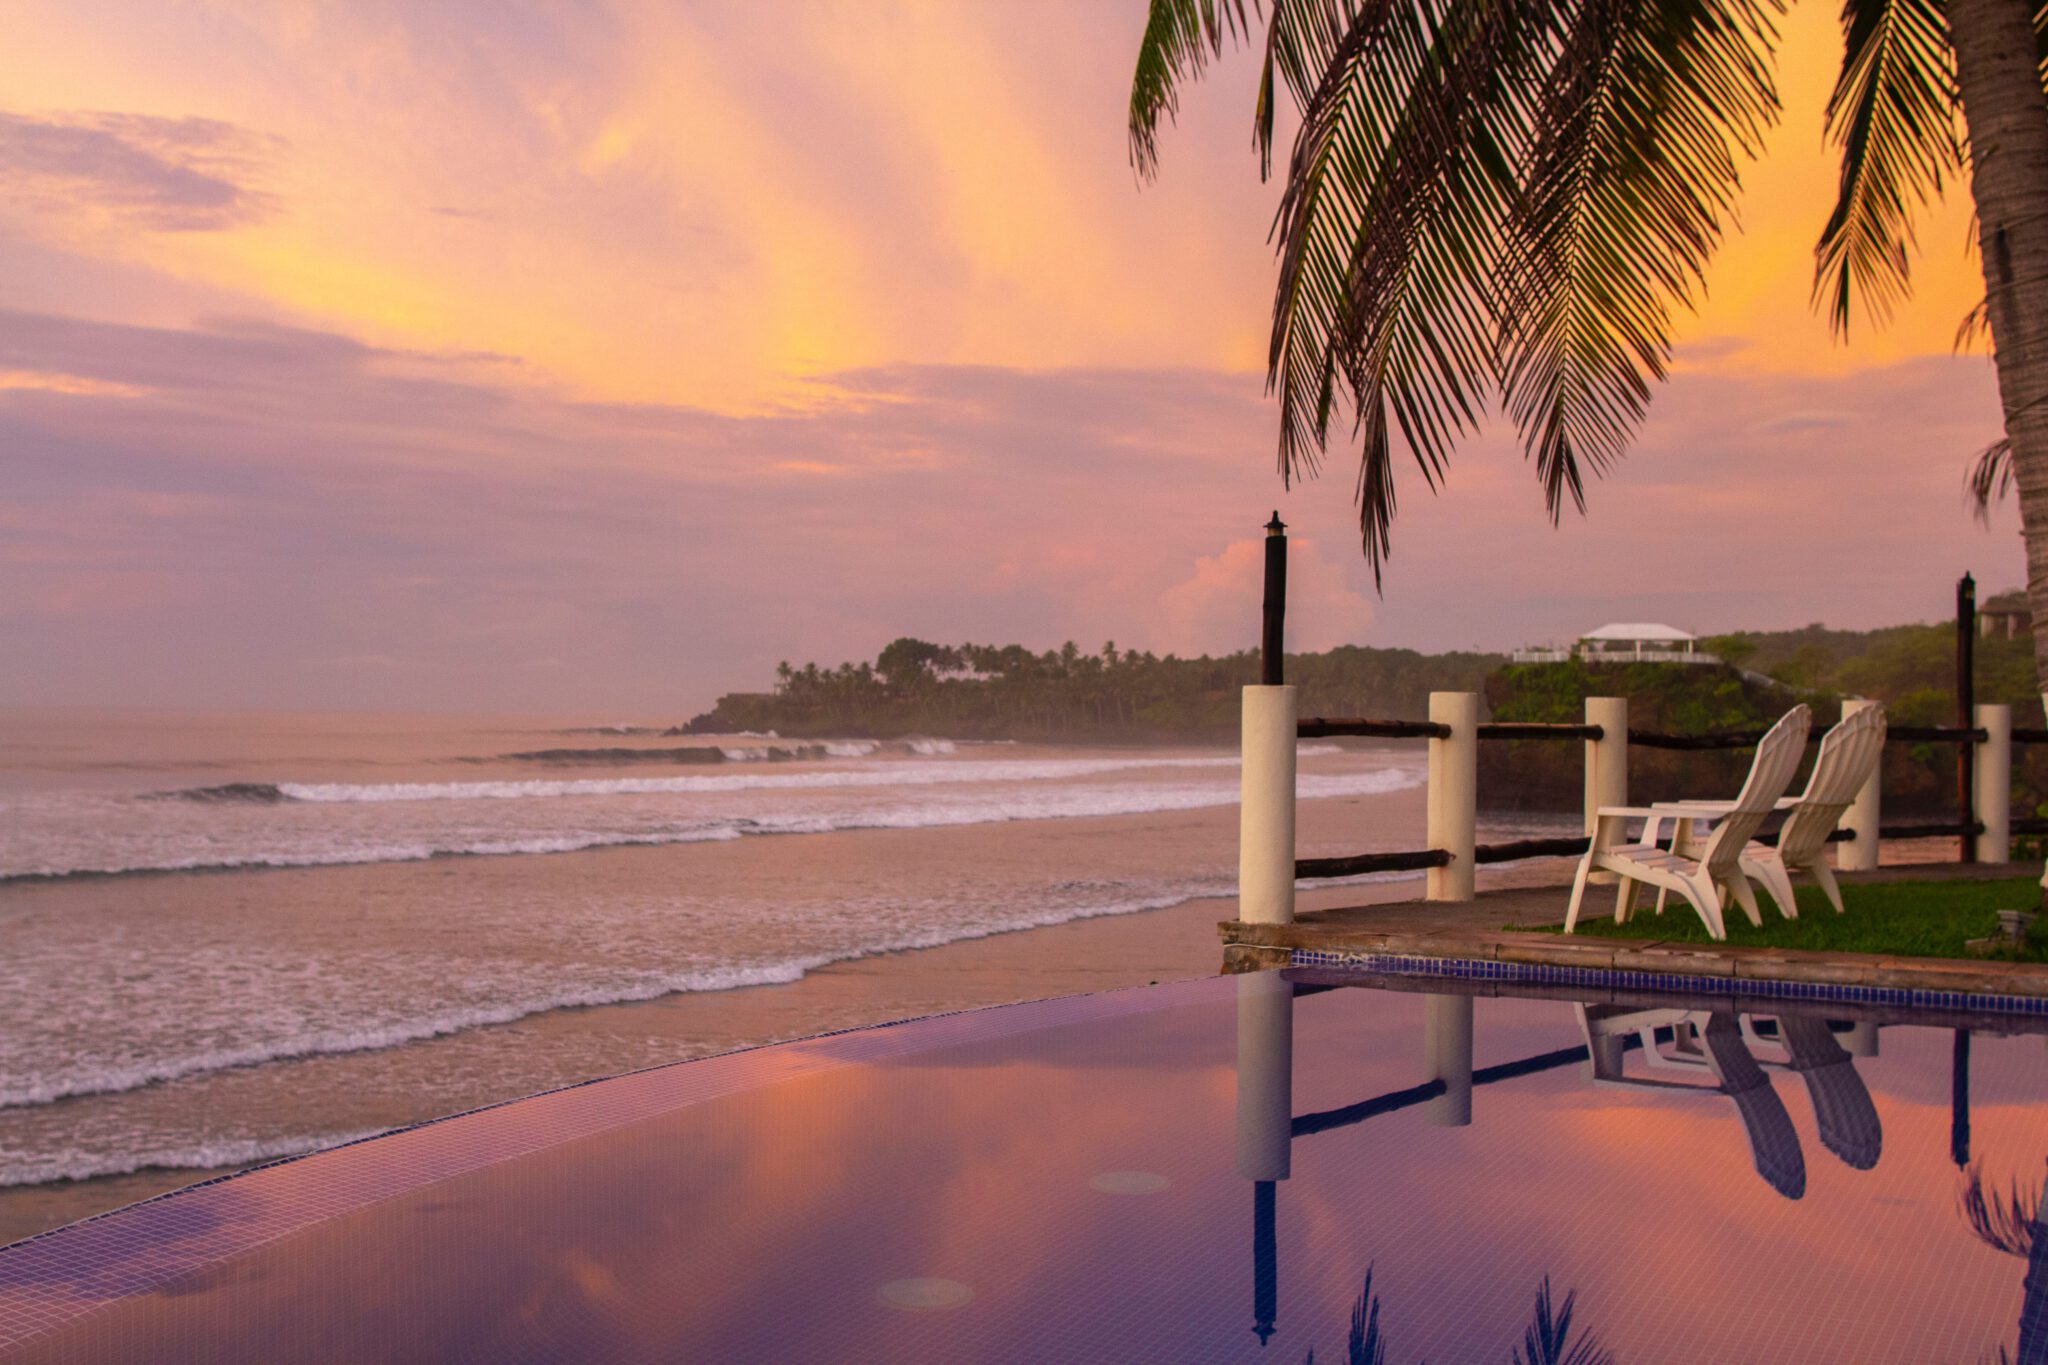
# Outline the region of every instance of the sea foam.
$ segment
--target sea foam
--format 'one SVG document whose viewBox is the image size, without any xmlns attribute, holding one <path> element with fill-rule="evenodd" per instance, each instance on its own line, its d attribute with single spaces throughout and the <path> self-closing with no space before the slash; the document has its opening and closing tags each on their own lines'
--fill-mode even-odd
<svg viewBox="0 0 2048 1365">
<path fill-rule="evenodd" d="M 655 829 L 559 830 L 543 834 L 490 834 L 428 842 L 387 838 L 317 847 L 218 848 L 103 863 L 42 861 L 0 872 L 0 883 L 172 872 L 227 871 L 410 862 L 452 857 L 550 854 L 614 847 L 690 844 L 766 835 L 799 835 L 875 829 L 937 828 L 1028 820 L 1121 816 L 1202 809 L 1234 804 L 1240 797 L 1235 782 L 1180 783 L 1068 784 L 1026 782 L 1013 787 L 963 792 L 951 800 L 881 801 L 782 814 L 688 820 Z M 297 801 L 353 802 L 459 799 L 449 788 L 475 800 L 560 795 L 551 789 L 593 784 L 541 782 L 314 788 L 280 784 Z M 627 779 L 598 784 L 615 794 L 722 791 L 785 785 L 798 789 L 830 789 L 856 785 L 853 774 L 817 773 L 770 777 Z M 1397 792 L 1422 784 L 1419 768 L 1400 767 L 1341 774 L 1301 774 L 1296 787 L 1302 800 Z M 1134 765 L 1118 761 L 1020 761 L 1009 763 L 930 765 L 932 771 L 956 772 L 969 767 L 1022 771 L 1025 778 L 1046 778 L 1045 767 L 1063 768 L 1060 776 L 1087 776 Z M 956 780 L 944 777 L 903 780 L 910 763 L 891 766 L 881 786 L 929 787 Z M 1154 759 L 1140 766 L 1235 767 L 1235 760 Z M 694 785 L 735 782 L 742 787 Z"/>
<path fill-rule="evenodd" d="M 126 1175 L 149 1170 L 206 1170 L 250 1165 L 314 1152 L 379 1135 L 388 1130 L 374 1129 L 341 1133 L 290 1136 L 274 1139 L 230 1139 L 179 1146 L 156 1147 L 126 1152 L 89 1152 L 71 1149 L 42 1154 L 15 1153 L 0 1147 L 0 1188 Z"/>
<path fill-rule="evenodd" d="M 634 981 L 564 987 L 489 1005 L 426 1012 L 408 1021 L 376 1027 L 313 1032 L 266 1044 L 197 1051 L 126 1065 L 104 1067 L 0 1086 L 0 1109 L 33 1107 L 81 1096 L 116 1094 L 199 1075 L 279 1061 L 380 1050 L 487 1026 L 503 1024 L 552 1010 L 634 1002 L 672 994 L 716 991 L 797 981 L 810 969 L 837 959 L 818 957 L 756 964 L 688 970 Z"/>
<path fill-rule="evenodd" d="M 296 1036 L 265 1045 L 192 1052 L 131 1065 L 91 1069 L 0 1087 L 0 1109 L 30 1108 L 79 1097 L 112 1095 L 232 1069 L 384 1049 L 510 1022 L 554 1010 L 639 1002 L 671 995 L 794 982 L 820 967 L 882 954 L 933 947 L 1077 921 L 1153 910 L 1233 893 L 1231 883 L 1194 881 L 1080 904 L 1009 906 L 990 922 L 942 925 L 884 933 L 846 950 L 722 967 L 687 969 L 663 975 L 558 988 L 474 1008 L 426 1012 L 410 1020 L 372 1029 L 342 1029 Z M 166 1164 L 233 1165 L 246 1158 L 169 1163 L 157 1155 L 136 1154 L 125 1167 L 113 1165 L 90 1174 L 112 1174 Z M 0 1149 L 0 1185 L 35 1181 L 6 1179 L 12 1154 Z M 35 1177 L 40 1180 L 85 1177 L 67 1172 Z"/>
<path fill-rule="evenodd" d="M 555 798 L 588 796 L 885 787 L 1064 780 L 1123 771 L 1237 768 L 1236 755 L 1188 757 L 1125 756 L 1092 758 L 977 760 L 931 763 L 899 760 L 801 772 L 572 779 L 521 779 L 463 782 L 359 784 L 321 783 L 233 784 L 229 787 L 193 789 L 207 794 L 245 788 L 249 800 L 284 799 L 311 802 L 364 802 Z M 1303 756 L 1337 752 L 1335 746 L 1302 746 Z M 859 742 L 846 744 L 847 756 L 862 756 L 872 751 Z"/>
</svg>

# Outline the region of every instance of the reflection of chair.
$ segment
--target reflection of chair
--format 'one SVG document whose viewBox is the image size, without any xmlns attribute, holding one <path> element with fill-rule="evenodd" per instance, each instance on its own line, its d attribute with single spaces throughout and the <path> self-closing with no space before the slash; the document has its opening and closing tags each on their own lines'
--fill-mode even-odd
<svg viewBox="0 0 2048 1365">
<path fill-rule="evenodd" d="M 1801 796 L 1779 800 L 1778 807 L 1790 811 L 1775 848 L 1752 842 L 1742 852 L 1738 865 L 1746 876 L 1764 884 L 1787 918 L 1797 918 L 1791 873 L 1808 871 L 1840 914 L 1844 906 L 1833 871 L 1826 861 L 1825 849 L 1842 816 L 1879 763 L 1888 729 L 1883 706 L 1870 705 L 1845 717 L 1823 737 L 1807 787 Z M 1654 806 L 1659 813 L 1679 816 L 1681 833 L 1693 818 L 1708 818 L 1727 811 L 1733 803 L 1685 801 Z"/>
<path fill-rule="evenodd" d="M 1713 939 L 1725 939 L 1722 887 L 1734 894 L 1753 924 L 1762 924 L 1754 894 L 1740 864 L 1744 847 L 1774 808 L 1800 762 L 1812 714 L 1803 703 L 1789 710 L 1760 741 L 1750 772 L 1736 800 L 1717 813 L 1715 825 L 1697 856 L 1658 847 L 1656 840 L 1659 821 L 1679 815 L 1678 808 L 1601 807 L 1596 814 L 1594 833 L 1576 875 L 1565 924 L 1567 934 L 1575 929 L 1589 875 L 1596 870 L 1612 871 L 1620 877 L 1615 914 L 1617 924 L 1629 919 L 1638 882 L 1681 894 L 1700 915 Z M 1624 843 L 1625 822 L 1637 816 L 1647 821 L 1641 842 Z"/>
<path fill-rule="evenodd" d="M 1711 1065 L 1724 1090 L 1737 1105 L 1749 1137 L 1756 1171 L 1779 1193 L 1794 1200 L 1803 1195 L 1805 1184 L 1803 1155 L 1789 1115 L 1764 1071 L 1744 1045 L 1734 1014 L 1719 1010 L 1709 1017 L 1702 1034 Z"/>
<path fill-rule="evenodd" d="M 1874 1103 L 1848 1052 L 1839 1045 L 1825 1020 L 1810 1016 L 1780 1015 L 1777 1021 L 1790 1058 L 1789 1066 L 1804 1079 L 1814 1110 L 1821 1139 L 1828 1149 L 1855 1170 L 1869 1170 L 1877 1164 L 1882 1146 L 1882 1128 Z"/>
<path fill-rule="evenodd" d="M 1765 1072 L 1746 1048 L 1736 1014 L 1723 1010 L 1705 1014 L 1674 1009 L 1633 1010 L 1616 1005 L 1582 1004 L 1575 1007 L 1585 1034 L 1596 1084 L 1725 1094 L 1733 1101 L 1743 1122 L 1757 1173 L 1775 1190 L 1789 1199 L 1800 1199 L 1806 1186 L 1803 1156 L 1791 1119 Z M 1638 1034 L 1650 1066 L 1710 1075 L 1714 1085 L 1628 1076 L 1625 1069 L 1623 1045 L 1627 1034 Z M 1672 1032 L 1669 1052 L 1660 1047 L 1655 1030 L 1668 1026 Z"/>
</svg>

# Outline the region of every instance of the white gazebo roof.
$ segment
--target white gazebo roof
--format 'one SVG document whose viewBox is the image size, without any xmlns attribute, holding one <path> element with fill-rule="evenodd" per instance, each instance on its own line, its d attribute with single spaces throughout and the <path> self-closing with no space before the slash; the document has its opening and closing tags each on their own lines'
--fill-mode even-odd
<svg viewBox="0 0 2048 1365">
<path fill-rule="evenodd" d="M 1692 643 L 1697 639 L 1691 634 L 1668 625 L 1656 623 L 1617 623 L 1606 625 L 1581 637 L 1586 640 L 1605 641 Z"/>
</svg>

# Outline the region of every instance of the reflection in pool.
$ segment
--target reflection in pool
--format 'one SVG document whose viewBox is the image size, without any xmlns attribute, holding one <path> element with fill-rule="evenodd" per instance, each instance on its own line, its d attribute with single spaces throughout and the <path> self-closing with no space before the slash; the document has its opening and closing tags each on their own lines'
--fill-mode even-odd
<svg viewBox="0 0 2048 1365">
<path fill-rule="evenodd" d="M 215 1183 L 0 1252 L 0 1358 L 57 1361 L 281 1359 L 1116 1361 L 1489 1360 L 1580 1351 L 1579 1360 L 2048 1361 L 2048 1242 L 2039 1211 L 2048 1161 L 2048 1019 L 1910 1015 L 1872 1007 L 1673 999 L 1408 977 L 1378 981 L 1301 969 L 922 1020 L 669 1067 L 500 1107 Z"/>
</svg>

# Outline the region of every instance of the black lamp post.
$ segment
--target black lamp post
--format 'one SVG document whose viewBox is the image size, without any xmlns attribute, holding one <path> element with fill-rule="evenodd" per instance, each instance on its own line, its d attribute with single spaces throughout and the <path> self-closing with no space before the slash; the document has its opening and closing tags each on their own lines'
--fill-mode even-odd
<svg viewBox="0 0 2048 1365">
<path fill-rule="evenodd" d="M 1281 522 L 1276 509 L 1266 528 L 1260 681 L 1262 685 L 1277 686 L 1284 683 L 1284 621 L 1286 602 L 1287 541 L 1285 524 Z"/>
</svg>

